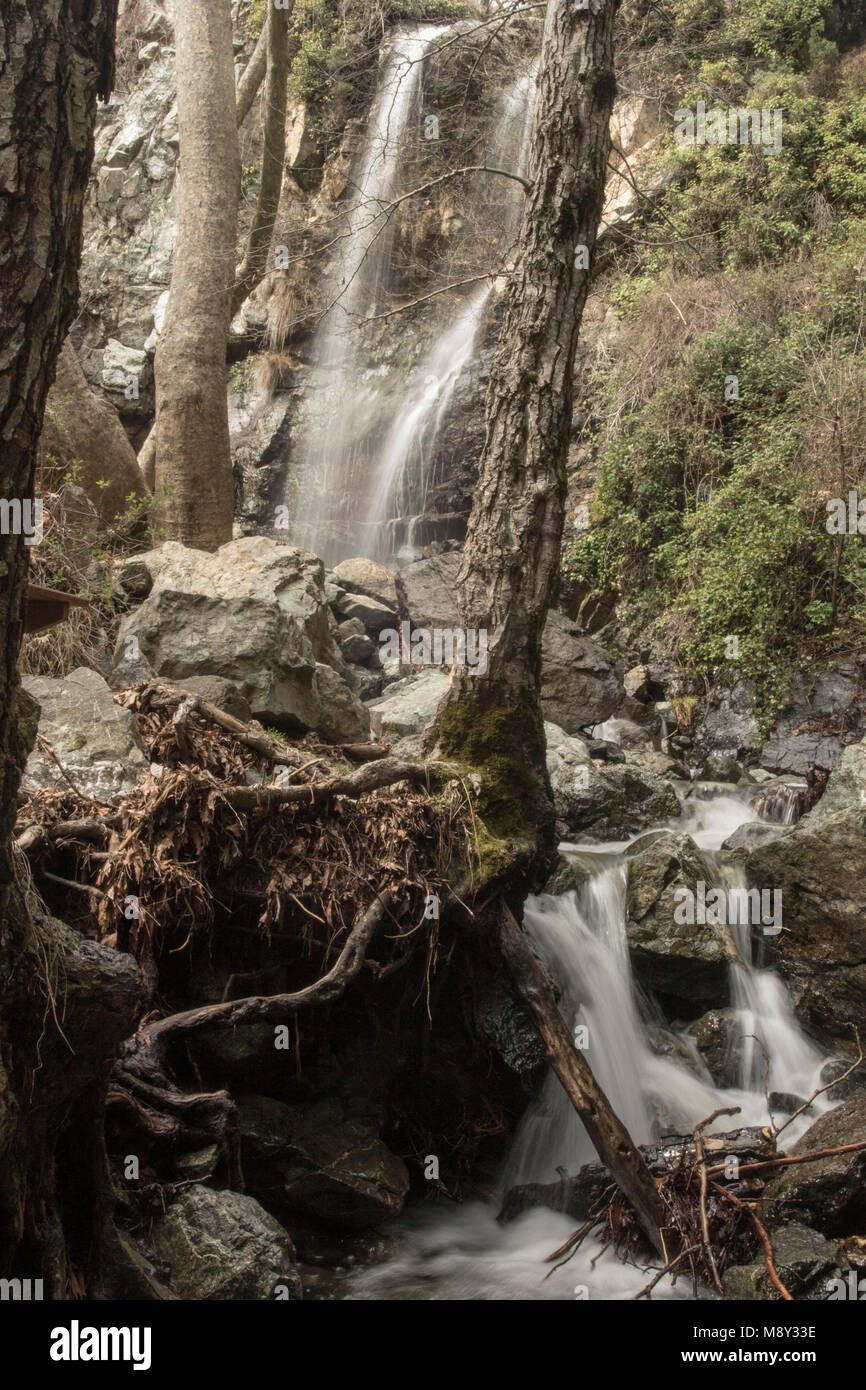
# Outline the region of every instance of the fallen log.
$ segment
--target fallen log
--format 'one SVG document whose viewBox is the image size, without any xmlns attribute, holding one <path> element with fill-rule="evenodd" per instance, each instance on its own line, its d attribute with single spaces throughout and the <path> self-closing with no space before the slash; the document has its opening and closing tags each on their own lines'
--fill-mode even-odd
<svg viewBox="0 0 866 1390">
<path fill-rule="evenodd" d="M 529 944 L 507 906 L 502 903 L 499 915 L 499 939 L 502 952 L 515 985 L 529 1006 L 550 1062 L 604 1164 L 633 1208 L 642 1229 L 654 1248 L 667 1261 L 670 1257 L 666 1249 L 662 1232 L 666 1224 L 666 1208 L 645 1161 L 596 1080 L 586 1059 L 577 1049 L 557 1006 L 553 991 Z"/>
</svg>

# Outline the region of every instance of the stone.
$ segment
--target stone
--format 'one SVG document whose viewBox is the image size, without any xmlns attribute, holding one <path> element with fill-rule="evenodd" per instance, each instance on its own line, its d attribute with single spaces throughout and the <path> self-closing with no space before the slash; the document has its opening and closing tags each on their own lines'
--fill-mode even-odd
<svg viewBox="0 0 866 1390">
<path fill-rule="evenodd" d="M 422 733 L 432 721 L 449 687 L 449 677 L 437 668 L 430 668 L 389 685 L 386 694 L 370 703 L 368 707 L 372 732 L 377 737 L 390 736 L 403 737 Z"/>
<path fill-rule="evenodd" d="M 233 684 L 259 721 L 289 730 L 316 729 L 327 741 L 344 742 L 367 738 L 370 717 L 340 672 L 341 657 L 331 635 L 321 562 L 307 551 L 283 545 L 260 535 L 231 541 L 213 553 L 193 550 L 172 542 L 139 558 L 154 582 L 147 598 L 121 622 L 114 659 L 120 661 L 129 638 L 136 637 L 141 653 L 161 676 L 172 682 L 215 676 Z"/>
<path fill-rule="evenodd" d="M 686 1017 L 695 1013 L 695 1005 L 725 1005 L 729 992 L 729 966 L 739 956 L 726 926 L 675 921 L 676 891 L 687 887 L 695 894 L 697 882 L 705 882 L 708 891 L 716 877 L 711 864 L 689 836 L 670 833 L 645 846 L 635 845 L 627 853 L 627 907 L 626 930 L 633 968 L 638 981 L 647 988 L 675 1002 Z"/>
<path fill-rule="evenodd" d="M 758 721 L 754 713 L 754 688 L 747 682 L 739 682 L 733 689 L 720 692 L 715 705 L 706 712 L 701 728 L 701 737 L 708 749 L 722 749 L 741 759 L 760 746 L 762 741 Z"/>
<path fill-rule="evenodd" d="M 688 1030 L 714 1082 L 721 1087 L 732 1087 L 738 1083 L 742 1046 L 744 1039 L 742 1022 L 736 1010 L 728 1008 L 710 1010 L 692 1023 Z"/>
<path fill-rule="evenodd" d="M 832 1282 L 848 1269 L 847 1261 L 841 1257 L 837 1245 L 798 1220 L 782 1227 L 770 1235 L 774 1264 L 780 1279 L 792 1296 L 799 1300 L 825 1301 L 832 1290 Z M 763 1301 L 781 1300 L 781 1295 L 769 1277 L 764 1253 L 746 1266 L 732 1266 L 725 1272 L 722 1282 L 728 1299 Z"/>
<path fill-rule="evenodd" d="M 385 629 L 399 630 L 399 622 L 397 612 L 382 601 L 363 594 L 344 592 L 337 599 L 334 605 L 335 612 L 343 619 L 357 618 L 361 621 L 366 631 L 373 637 L 374 641 L 378 641 L 381 631 Z"/>
<path fill-rule="evenodd" d="M 279 1223 L 250 1195 L 198 1185 L 185 1189 L 164 1216 L 155 1221 L 151 1234 L 151 1243 L 157 1259 L 168 1267 L 167 1277 L 171 1290 L 183 1298 L 208 1301 L 289 1299 L 298 1301 L 303 1295 L 291 1238 Z"/>
<path fill-rule="evenodd" d="M 866 1235 L 866 1148 L 788 1167 L 768 1182 L 763 1195 L 764 1209 L 779 1217 L 794 1216 L 830 1236 Z M 793 1156 L 855 1143 L 866 1139 L 866 1096 L 858 1094 L 819 1118 L 789 1150 Z"/>
<path fill-rule="evenodd" d="M 639 665 L 626 672 L 623 681 L 623 686 L 627 695 L 632 698 L 641 701 L 649 699 L 649 686 L 650 680 L 648 668 L 644 665 Z"/>
<path fill-rule="evenodd" d="M 547 1056 L 530 1013 L 525 1004 L 516 998 L 504 978 L 498 978 L 488 987 L 477 1006 L 476 1015 L 478 1025 L 498 1055 L 509 1069 L 528 1082 L 539 1077 L 547 1067 Z"/>
<path fill-rule="evenodd" d="M 722 751 L 711 751 L 702 763 L 699 774 L 701 779 L 712 782 L 735 784 L 741 780 L 742 770 L 736 759 L 731 755 Z"/>
<path fill-rule="evenodd" d="M 23 688 L 41 705 L 39 732 L 53 749 L 74 784 L 83 791 L 103 802 L 129 792 L 148 774 L 149 768 L 133 713 L 115 702 L 106 680 L 95 671 L 82 667 L 61 678 L 23 676 Z M 28 759 L 23 780 L 24 790 L 47 788 L 67 789 L 69 784 L 48 754 L 43 755 L 36 749 Z"/>
<path fill-rule="evenodd" d="M 346 1116 L 339 1101 L 324 1100 L 308 1108 L 291 1106 L 267 1096 L 243 1096 L 236 1107 L 243 1168 L 247 1184 L 266 1207 L 329 1226 L 352 1230 L 368 1229 L 399 1213 L 409 1188 L 409 1174 L 403 1161 L 390 1152 L 367 1123 Z"/>
<path fill-rule="evenodd" d="M 411 620 L 415 627 L 448 629 L 459 624 L 456 581 L 462 560 L 462 552 L 454 550 L 408 564 L 396 574 L 396 585 L 400 618 Z"/>
<path fill-rule="evenodd" d="M 544 717 L 570 734 L 578 734 L 582 729 L 602 723 L 623 703 L 623 693 L 616 676 L 612 659 L 604 649 L 583 633 L 577 625 L 558 612 L 552 611 L 548 616 L 542 640 L 542 668 L 541 701 Z"/>
<path fill-rule="evenodd" d="M 584 770 L 576 768 L 570 791 L 560 782 L 561 821 L 568 832 L 597 840 L 625 838 L 658 822 L 676 818 L 681 815 L 681 808 L 673 787 L 659 777 L 632 766 L 606 763 L 601 767 L 592 764 Z"/>
<path fill-rule="evenodd" d="M 359 593 L 380 601 L 396 611 L 398 607 L 396 577 L 392 571 L 367 559 L 359 558 L 352 558 L 340 562 L 334 569 L 333 573 L 340 586 L 348 592 Z"/>
</svg>

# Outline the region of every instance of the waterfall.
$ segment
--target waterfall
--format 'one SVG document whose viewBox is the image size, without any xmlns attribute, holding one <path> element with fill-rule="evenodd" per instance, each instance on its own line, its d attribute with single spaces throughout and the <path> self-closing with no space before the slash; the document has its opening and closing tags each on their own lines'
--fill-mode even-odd
<svg viewBox="0 0 866 1390">
<path fill-rule="evenodd" d="M 314 404 L 296 446 L 296 464 L 303 483 L 296 512 L 293 540 L 333 562 L 347 553 L 338 536 L 358 513 L 358 497 L 364 495 L 363 466 L 367 459 L 361 444 L 369 428 L 374 392 L 365 385 L 352 389 L 351 376 L 357 354 L 356 343 L 361 322 L 379 306 L 389 268 L 393 235 L 393 200 L 398 190 L 403 142 L 417 98 L 424 60 L 436 39 L 447 31 L 447 26 L 424 25 L 395 35 L 367 126 L 365 142 L 355 180 L 356 194 L 351 203 L 336 262 L 329 304 L 310 345 L 316 386 Z"/>
<path fill-rule="evenodd" d="M 493 281 L 478 286 L 467 296 L 441 297 L 418 319 L 421 330 L 433 326 L 433 342 L 407 374 L 405 368 L 391 374 L 386 365 L 365 368 L 361 337 L 362 324 L 379 308 L 389 290 L 393 233 L 391 202 L 400 189 L 401 153 L 417 101 L 424 60 L 445 28 L 427 25 L 398 35 L 385 64 L 356 178 L 357 187 L 333 276 L 335 287 L 311 346 L 313 366 L 305 411 L 292 452 L 292 467 L 300 482 L 292 539 L 321 555 L 329 565 L 352 554 L 390 561 L 425 539 L 418 528 L 436 477 L 436 441 L 461 378 L 471 363 Z M 505 92 L 496 107 L 484 162 L 522 174 L 528 166 L 537 62 Z M 499 240 L 511 240 L 521 211 L 523 194 L 518 181 L 475 174 L 469 193 L 482 215 L 495 208 Z"/>
<path fill-rule="evenodd" d="M 740 957 L 730 965 L 731 1003 L 739 1017 L 739 1065 L 733 1086 L 716 1086 L 688 1034 L 658 1029 L 658 1017 L 632 979 L 626 935 L 626 864 L 621 847 L 583 847 L 581 862 L 598 866 L 580 890 L 557 897 L 530 897 L 523 921 L 545 963 L 561 985 L 560 1010 L 571 1028 L 586 1030 L 578 1036 L 598 1081 L 637 1143 L 646 1143 L 667 1133 L 686 1133 L 719 1107 L 740 1106 L 737 1118 L 720 1117 L 706 1132 L 721 1132 L 732 1126 L 768 1124 L 765 1089 L 807 1099 L 817 1087 L 825 1058 L 801 1031 L 779 976 L 754 959 L 750 926 L 735 924 L 731 933 Z M 622 1264 L 588 1239 L 573 1260 L 552 1275 L 545 1258 L 573 1232 L 576 1222 L 558 1212 L 534 1209 L 503 1227 L 495 1221 L 495 1208 L 472 1202 L 461 1208 L 409 1216 L 398 1233 L 401 1252 L 392 1263 L 357 1275 L 350 1296 L 363 1298 L 422 1297 L 469 1299 L 569 1299 L 584 1285 L 593 1299 L 630 1298 L 646 1284 L 646 1271 Z M 502 1190 L 516 1182 L 556 1182 L 558 1167 L 570 1173 L 597 1157 L 559 1081 L 550 1073 L 520 1124 L 503 1175 Z M 738 826 L 755 815 L 742 801 L 726 796 L 688 802 L 676 832 L 690 834 L 711 856 Z M 786 1147 L 835 1102 L 824 1094 L 784 1132 Z M 653 1297 L 691 1297 L 690 1281 L 662 1282 Z M 729 890 L 745 887 L 741 870 L 726 865 L 718 873 Z M 660 1030 L 673 1045 L 661 1056 L 657 1049 Z M 771 1060 L 767 1076 L 761 1044 Z M 761 1041 L 749 1044 L 748 1033 Z"/>
</svg>

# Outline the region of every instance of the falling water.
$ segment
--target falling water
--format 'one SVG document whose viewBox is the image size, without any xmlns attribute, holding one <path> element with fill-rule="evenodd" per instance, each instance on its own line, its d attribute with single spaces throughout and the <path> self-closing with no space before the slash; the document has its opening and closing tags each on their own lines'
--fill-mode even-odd
<svg viewBox="0 0 866 1390">
<path fill-rule="evenodd" d="M 363 370 L 359 331 L 366 317 L 377 309 L 389 284 L 392 234 L 391 201 L 399 188 L 400 154 L 406 128 L 415 107 L 423 60 L 443 29 L 425 26 L 398 38 L 386 64 L 357 179 L 359 192 L 351 212 L 337 276 L 339 295 L 324 318 L 311 347 L 315 366 L 307 416 L 294 452 L 294 466 L 303 482 L 293 539 L 320 554 L 329 564 L 354 553 L 388 561 L 420 540 L 419 526 L 435 477 L 436 441 L 460 380 L 473 358 L 478 332 L 492 288 L 489 280 L 467 296 L 445 300 L 445 312 L 429 352 L 395 384 L 386 366 Z M 537 64 L 505 93 L 497 107 L 485 163 L 522 174 L 527 168 Z M 489 185 L 495 176 L 477 174 L 470 198 L 483 215 L 485 198 L 496 207 L 499 237 L 509 241 L 523 205 L 520 184 L 514 180 L 498 180 L 505 190 L 491 197 Z"/>
<path fill-rule="evenodd" d="M 345 521 L 357 514 L 359 493 L 363 496 L 363 478 L 358 477 L 358 466 L 367 460 L 360 443 L 368 431 L 375 392 L 365 386 L 351 390 L 349 375 L 356 361 L 359 325 L 380 303 L 390 261 L 394 227 L 392 203 L 398 189 L 404 136 L 417 99 L 424 60 L 434 42 L 448 27 L 427 25 L 395 35 L 368 123 L 365 144 L 355 182 L 357 190 L 341 238 L 330 304 L 319 325 L 311 347 L 316 379 L 314 401 L 297 449 L 297 466 L 304 484 L 297 511 L 293 539 L 333 562 L 341 548 L 329 520 Z"/>
<path fill-rule="evenodd" d="M 772 971 L 755 964 L 748 925 L 732 929 L 738 956 L 731 966 L 731 999 L 739 1018 L 742 1043 L 753 1033 L 760 1041 L 741 1049 L 736 1084 L 722 1089 L 713 1082 L 689 1034 L 664 1030 L 672 1046 L 659 1056 L 657 1016 L 632 979 L 626 936 L 626 869 L 620 846 L 581 848 L 585 863 L 596 859 L 598 868 L 578 892 L 528 899 L 523 923 L 562 989 L 560 1007 L 571 1028 L 585 1028 L 586 1055 L 601 1086 L 637 1143 L 648 1142 L 664 1134 L 688 1132 L 719 1107 L 740 1107 L 736 1120 L 721 1116 L 707 1131 L 724 1132 L 726 1125 L 767 1125 L 767 1092 L 778 1091 L 807 1099 L 816 1090 L 825 1057 L 800 1033 L 784 985 Z M 502 1227 L 495 1221 L 495 1208 L 472 1202 L 457 1210 L 424 1211 L 408 1217 L 398 1233 L 400 1252 L 393 1262 L 355 1277 L 352 1298 L 418 1297 L 464 1299 L 568 1299 L 578 1285 L 590 1286 L 592 1299 L 632 1298 L 647 1283 L 647 1272 L 620 1264 L 593 1241 L 585 1241 L 576 1257 L 549 1279 L 546 1258 L 574 1230 L 575 1221 L 557 1212 L 535 1209 Z M 503 1174 L 502 1190 L 517 1182 L 555 1182 L 560 1167 L 571 1173 L 596 1157 L 564 1091 L 551 1072 L 522 1120 Z M 728 796 L 689 803 L 676 831 L 692 835 L 711 856 L 739 825 L 755 816 L 739 799 Z M 834 1103 L 823 1095 L 784 1131 L 788 1145 Z M 683 1281 L 674 1287 L 665 1280 L 653 1297 L 692 1297 L 691 1285 Z M 728 888 L 744 886 L 739 872 L 726 866 L 719 875 Z M 771 1062 L 765 1076 L 764 1049 Z"/>
</svg>

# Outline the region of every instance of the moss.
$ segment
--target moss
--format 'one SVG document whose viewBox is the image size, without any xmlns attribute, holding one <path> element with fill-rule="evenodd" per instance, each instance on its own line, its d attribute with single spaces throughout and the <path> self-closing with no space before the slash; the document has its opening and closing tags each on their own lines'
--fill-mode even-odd
<svg viewBox="0 0 866 1390">
<path fill-rule="evenodd" d="M 476 695 L 447 706 L 439 718 L 439 740 L 443 755 L 482 775 L 478 811 L 492 838 L 518 836 L 524 839 L 534 838 L 539 825 L 547 821 L 550 803 L 544 776 L 539 770 L 545 766 L 545 746 L 541 716 L 527 701 L 512 707 L 490 702 L 485 690 Z"/>
</svg>

